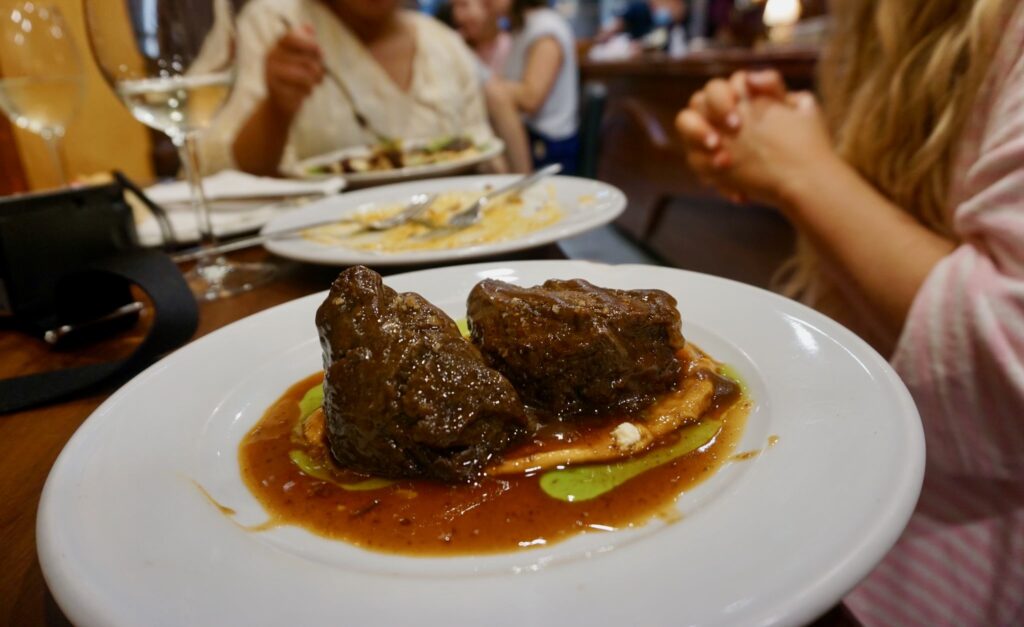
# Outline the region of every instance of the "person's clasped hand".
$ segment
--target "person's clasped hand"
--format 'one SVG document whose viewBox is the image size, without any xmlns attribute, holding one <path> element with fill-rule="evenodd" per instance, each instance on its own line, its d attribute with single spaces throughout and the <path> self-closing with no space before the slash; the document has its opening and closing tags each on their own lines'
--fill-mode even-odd
<svg viewBox="0 0 1024 627">
<path fill-rule="evenodd" d="M 714 79 L 692 97 L 688 107 L 677 114 L 676 125 L 685 143 L 687 162 L 700 178 L 734 201 L 752 200 L 785 209 L 793 186 L 807 182 L 822 164 L 839 158 L 833 148 L 829 134 L 814 96 L 807 92 L 788 92 L 778 72 L 770 71 L 736 72 L 728 80 Z"/>
<path fill-rule="evenodd" d="M 269 100 L 277 110 L 288 116 L 295 115 L 314 88 L 322 82 L 325 72 L 322 52 L 314 37 L 314 29 L 309 24 L 289 31 L 279 39 L 267 54 L 265 62 L 265 78 Z"/>
</svg>

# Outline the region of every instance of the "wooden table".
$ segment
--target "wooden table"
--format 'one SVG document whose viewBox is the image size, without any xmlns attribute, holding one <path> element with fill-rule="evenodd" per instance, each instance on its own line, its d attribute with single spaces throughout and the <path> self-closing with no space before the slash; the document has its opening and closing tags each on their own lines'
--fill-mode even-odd
<svg viewBox="0 0 1024 627">
<path fill-rule="evenodd" d="M 0 417 L 0 585 L 0 626 L 65 625 L 69 624 L 52 598 L 43 579 L 36 551 L 35 520 L 41 491 L 50 469 L 61 450 L 78 427 L 116 389 L 113 385 L 70 400 Z M 258 311 L 328 288 L 339 269 L 300 264 L 275 259 L 281 270 L 273 282 L 254 291 L 228 299 L 201 304 L 197 338 Z M 144 320 L 136 333 L 77 351 L 56 354 L 42 342 L 8 330 L 0 330 L 0 379 L 115 358 L 129 353 L 144 331 Z M 553 245 L 504 256 L 500 259 L 557 259 L 565 257 L 557 246 Z M 816 624 L 822 626 L 849 625 L 840 606 Z M 245 261 L 260 261 L 272 258 L 261 249 L 236 253 L 233 258 Z M 392 274 L 409 268 L 382 269 L 383 274 Z"/>
</svg>

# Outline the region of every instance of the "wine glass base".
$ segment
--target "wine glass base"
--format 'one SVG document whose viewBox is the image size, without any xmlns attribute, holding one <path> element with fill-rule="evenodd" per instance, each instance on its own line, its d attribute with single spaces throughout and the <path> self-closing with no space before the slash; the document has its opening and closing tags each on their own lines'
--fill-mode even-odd
<svg viewBox="0 0 1024 627">
<path fill-rule="evenodd" d="M 198 301 L 210 301 L 229 297 L 249 291 L 270 281 L 276 273 L 276 267 L 266 263 L 248 263 L 230 262 L 221 256 L 211 262 L 205 263 L 201 262 L 185 274 L 186 281 Z"/>
</svg>

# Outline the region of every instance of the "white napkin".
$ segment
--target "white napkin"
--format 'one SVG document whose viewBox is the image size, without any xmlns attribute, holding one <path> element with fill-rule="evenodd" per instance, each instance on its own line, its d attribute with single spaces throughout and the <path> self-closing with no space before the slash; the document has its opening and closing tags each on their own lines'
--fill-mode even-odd
<svg viewBox="0 0 1024 627">
<path fill-rule="evenodd" d="M 631 58 L 637 55 L 639 51 L 639 46 L 634 43 L 630 38 L 628 34 L 623 33 L 615 36 L 611 39 L 603 43 L 592 46 L 588 53 L 588 58 L 593 61 L 613 61 Z"/>
<path fill-rule="evenodd" d="M 229 212 L 211 212 L 210 216 L 215 234 L 220 237 L 243 234 L 257 230 L 277 215 L 293 210 L 295 206 L 281 206 L 271 204 L 252 209 Z M 182 244 L 197 242 L 199 238 L 196 216 L 190 211 L 168 211 L 168 217 L 178 243 Z M 158 246 L 164 243 L 157 221 L 150 215 L 136 213 L 136 229 L 142 246 Z"/>
<path fill-rule="evenodd" d="M 338 177 L 309 181 L 260 177 L 233 170 L 225 170 L 203 179 L 203 188 L 208 200 L 213 201 L 240 200 L 268 200 L 303 195 L 326 195 L 338 193 L 345 187 L 345 179 Z M 180 204 L 187 205 L 190 201 L 190 191 L 187 181 L 176 181 L 154 185 L 146 189 L 145 193 L 156 203 L 167 206 Z M 234 206 L 234 203 L 218 203 L 214 211 Z"/>
<path fill-rule="evenodd" d="M 222 236 L 234 235 L 254 231 L 279 214 L 294 209 L 303 204 L 303 197 L 333 195 L 345 188 L 345 180 L 340 177 L 310 181 L 279 179 L 255 176 L 236 171 L 227 170 L 205 178 L 203 184 L 211 211 L 210 215 L 215 234 Z M 179 244 L 198 241 L 197 221 L 191 205 L 189 185 L 184 180 L 154 185 L 144 190 L 148 197 L 165 208 Z M 135 211 L 137 230 L 141 244 L 153 247 L 164 242 L 157 222 L 147 210 L 140 208 Z"/>
</svg>

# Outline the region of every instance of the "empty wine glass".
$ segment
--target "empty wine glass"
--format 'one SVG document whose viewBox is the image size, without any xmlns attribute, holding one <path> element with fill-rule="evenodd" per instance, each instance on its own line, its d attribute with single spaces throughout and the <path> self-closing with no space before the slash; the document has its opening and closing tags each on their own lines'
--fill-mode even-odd
<svg viewBox="0 0 1024 627">
<path fill-rule="evenodd" d="M 46 141 L 61 187 L 68 185 L 62 157 L 62 138 L 82 99 L 84 78 L 81 60 L 71 34 L 59 9 L 51 5 L 34 2 L 17 2 L 8 8 L 0 9 L 0 107 L 15 125 L 39 135 Z"/>
<path fill-rule="evenodd" d="M 207 201 L 203 192 L 196 136 L 209 125 L 228 97 L 235 77 L 235 35 L 234 18 L 229 0 L 85 0 L 86 25 L 93 53 L 103 74 L 120 98 L 139 121 L 168 135 L 177 148 L 189 184 L 203 247 L 210 248 L 216 245 Z M 272 278 L 273 265 L 230 262 L 221 256 L 210 255 L 201 258 L 186 276 L 197 298 L 212 300 L 248 290 Z"/>
</svg>

